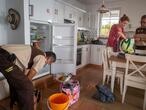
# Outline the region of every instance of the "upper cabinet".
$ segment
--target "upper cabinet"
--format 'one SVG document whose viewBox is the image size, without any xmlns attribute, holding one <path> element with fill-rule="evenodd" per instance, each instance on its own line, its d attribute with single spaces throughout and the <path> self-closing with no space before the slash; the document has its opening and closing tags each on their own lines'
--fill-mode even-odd
<svg viewBox="0 0 146 110">
<path fill-rule="evenodd" d="M 76 10 L 73 8 L 67 5 L 65 5 L 65 14 L 64 18 L 70 20 L 76 21 Z"/>
<path fill-rule="evenodd" d="M 84 13 L 83 18 L 83 26 L 88 29 L 92 28 L 91 27 L 91 24 L 90 13 Z"/>
<path fill-rule="evenodd" d="M 83 27 L 83 23 L 84 13 L 80 11 L 78 11 L 77 13 L 78 23 L 77 21 L 78 27 Z"/>
<path fill-rule="evenodd" d="M 52 0 L 42 0 L 44 1 L 40 0 L 30 0 L 30 8 L 29 6 L 30 12 L 30 19 L 32 20 L 47 21 L 52 22 L 53 18 L 53 14 L 54 10 L 53 11 L 54 3 L 56 1 Z"/>
<path fill-rule="evenodd" d="M 64 9 L 65 11 L 64 7 L 65 8 L 64 4 L 63 4 L 59 2 L 55 1 L 54 3 L 53 12 L 53 22 L 56 23 L 64 23 Z"/>
</svg>

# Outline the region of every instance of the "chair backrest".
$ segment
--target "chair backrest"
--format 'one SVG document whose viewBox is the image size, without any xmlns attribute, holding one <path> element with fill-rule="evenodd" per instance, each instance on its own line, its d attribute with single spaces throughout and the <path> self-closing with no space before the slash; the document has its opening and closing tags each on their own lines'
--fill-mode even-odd
<svg viewBox="0 0 146 110">
<path fill-rule="evenodd" d="M 111 47 L 106 47 L 107 55 L 108 59 L 113 55 L 113 48 Z M 108 66 L 110 69 L 111 67 L 111 62 L 112 64 L 111 60 L 108 60 Z"/>
<path fill-rule="evenodd" d="M 108 58 L 110 58 L 110 56 L 111 56 L 113 52 L 113 48 L 111 47 L 106 47 L 107 53 Z"/>
<path fill-rule="evenodd" d="M 105 70 L 109 69 L 108 58 L 107 48 L 104 48 L 102 51 L 102 57 L 103 69 Z"/>
<path fill-rule="evenodd" d="M 141 82 L 146 81 L 146 74 L 143 73 L 146 72 L 142 70 L 146 67 L 146 56 L 142 56 L 136 55 L 126 54 L 126 60 L 127 58 L 126 67 L 125 77 L 130 77 L 132 81 L 133 80 L 138 80 L 136 81 Z M 132 69 L 129 69 L 130 66 L 132 66 Z"/>
</svg>

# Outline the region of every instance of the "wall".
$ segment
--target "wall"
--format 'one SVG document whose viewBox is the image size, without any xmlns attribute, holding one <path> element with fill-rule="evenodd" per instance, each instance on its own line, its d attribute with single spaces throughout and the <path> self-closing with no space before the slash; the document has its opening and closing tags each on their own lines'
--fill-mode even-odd
<svg viewBox="0 0 146 110">
<path fill-rule="evenodd" d="M 79 8 L 84 9 L 82 10 L 87 10 L 86 5 L 83 4 L 75 0 L 61 0 L 68 3 Z"/>
<path fill-rule="evenodd" d="M 7 34 L 7 27 L 5 18 L 6 14 L 6 10 L 5 6 L 6 8 L 6 4 L 5 0 L 0 0 L 0 46 L 1 44 L 5 44 L 9 41 L 6 40 L 8 39 Z"/>
<path fill-rule="evenodd" d="M 23 31 L 24 33 L 23 29 L 24 31 L 24 26 L 23 11 L 23 0 L 6 0 L 6 10 L 8 10 L 10 8 L 14 8 L 15 9 L 20 13 L 21 19 L 19 27 L 15 30 L 12 30 L 9 25 L 8 29 L 7 27 L 8 41 L 9 45 L 11 43 L 17 43 L 15 44 L 20 43 L 24 43 L 24 36 Z"/>
<path fill-rule="evenodd" d="M 0 24 L 0 45 L 5 44 L 14 44 L 25 43 L 24 34 L 24 12 L 23 8 L 24 8 L 23 4 L 23 0 L 0 0 L 0 19 L 1 17 Z M 19 27 L 18 26 L 17 30 L 12 30 L 10 27 L 10 26 L 6 20 L 6 17 L 8 13 L 8 9 L 11 8 L 13 8 L 17 10 L 20 13 L 21 19 Z"/>
<path fill-rule="evenodd" d="M 133 28 L 138 28 L 136 27 L 140 26 L 140 19 L 143 14 L 146 14 L 146 7 L 145 9 L 146 4 L 146 0 L 127 0 L 123 1 L 109 3 L 106 5 L 110 8 L 114 7 L 112 8 L 118 8 L 118 6 L 121 10 L 121 17 L 123 14 L 127 14 L 129 16 L 131 25 Z"/>
<path fill-rule="evenodd" d="M 130 19 L 130 23 L 133 31 L 134 30 L 140 25 L 140 17 L 144 14 L 146 14 L 146 10 L 145 6 L 146 4 L 146 0 L 124 0 L 122 1 L 123 0 L 115 2 L 110 2 L 106 3 L 105 1 L 106 8 L 107 6 L 110 9 L 119 8 L 121 11 L 120 17 L 121 16 L 124 14 L 127 14 L 128 15 Z M 98 22 L 97 24 L 98 16 L 97 12 L 98 8 L 102 5 L 101 4 L 97 4 L 95 5 L 90 5 L 88 9 L 95 17 L 95 21 L 93 21 L 93 25 L 94 23 L 96 24 L 92 26 L 95 27 L 97 29 Z"/>
</svg>

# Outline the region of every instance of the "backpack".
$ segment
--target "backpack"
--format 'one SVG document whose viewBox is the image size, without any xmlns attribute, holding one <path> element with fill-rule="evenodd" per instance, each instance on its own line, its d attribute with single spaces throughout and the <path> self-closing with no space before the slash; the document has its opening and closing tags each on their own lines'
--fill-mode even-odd
<svg viewBox="0 0 146 110">
<path fill-rule="evenodd" d="M 113 93 L 111 92 L 109 88 L 103 85 L 96 85 L 97 92 L 98 96 L 97 94 L 98 101 L 99 100 L 102 102 L 107 103 L 111 103 L 115 101 L 115 97 Z"/>
</svg>

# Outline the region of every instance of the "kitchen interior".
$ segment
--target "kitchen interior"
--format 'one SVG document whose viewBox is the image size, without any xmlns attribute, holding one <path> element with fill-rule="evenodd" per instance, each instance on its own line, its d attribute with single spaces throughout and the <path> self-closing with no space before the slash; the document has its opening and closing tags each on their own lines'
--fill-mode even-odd
<svg viewBox="0 0 146 110">
<path fill-rule="evenodd" d="M 40 48 L 44 51 L 52 51 L 56 53 L 57 58 L 56 62 L 50 65 L 46 65 L 33 79 L 33 83 L 35 87 L 41 90 L 42 99 L 38 104 L 38 110 L 48 110 L 47 103 L 47 98 L 52 94 L 59 91 L 59 83 L 52 78 L 59 73 L 73 74 L 73 78 L 77 79 L 80 83 L 80 95 L 79 100 L 68 108 L 70 110 L 122 110 L 120 109 L 129 110 L 142 110 L 144 96 L 144 92 L 141 90 L 130 88 L 128 88 L 127 97 L 126 95 L 125 103 L 121 103 L 122 96 L 120 93 L 119 86 L 117 83 L 114 89 L 114 94 L 116 98 L 113 103 L 103 103 L 98 100 L 94 99 L 93 96 L 95 94 L 96 90 L 95 86 L 98 84 L 102 84 L 102 51 L 106 46 L 109 30 L 108 24 L 111 25 L 119 22 L 119 18 L 125 13 L 130 19 L 130 23 L 125 27 L 125 33 L 128 38 L 132 38 L 135 33 L 136 28 L 140 27 L 140 20 L 141 16 L 146 14 L 145 6 L 146 2 L 145 0 L 79 0 L 15 0 L 0 0 L 0 45 L 9 44 L 23 44 L 32 45 Z M 0 74 L 0 110 L 9 110 L 9 88 L 8 84 L 6 80 L 2 74 Z M 19 13 L 21 17 L 20 24 L 16 30 L 12 30 L 6 18 L 8 14 L 8 10 L 11 8 L 16 9 Z M 100 9 L 103 4 L 110 12 L 102 13 Z M 110 88 L 110 84 L 106 85 Z"/>
</svg>

